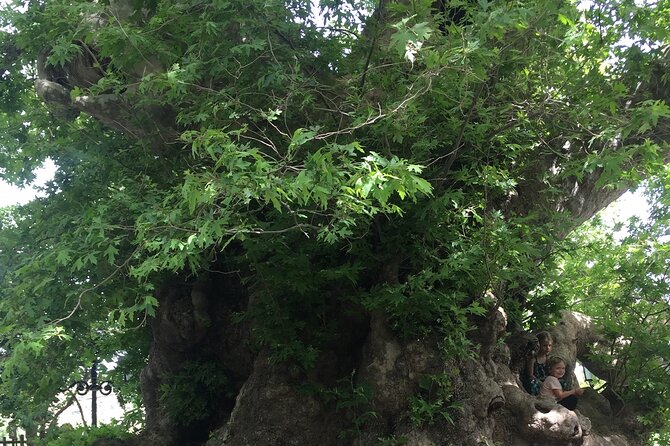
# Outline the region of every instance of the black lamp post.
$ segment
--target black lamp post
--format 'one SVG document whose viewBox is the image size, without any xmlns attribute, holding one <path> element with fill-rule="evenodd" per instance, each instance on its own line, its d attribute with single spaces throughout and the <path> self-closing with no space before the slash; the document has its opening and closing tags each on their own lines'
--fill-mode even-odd
<svg viewBox="0 0 670 446">
<path fill-rule="evenodd" d="M 97 367 L 98 361 L 94 361 L 91 369 L 90 384 L 85 381 L 75 381 L 70 387 L 76 387 L 75 391 L 79 395 L 86 395 L 89 391 L 92 392 L 92 419 L 91 423 L 93 427 L 97 427 L 97 392 L 99 392 L 103 395 L 109 395 L 112 391 L 112 386 L 110 382 L 104 381 L 98 384 L 97 377 Z"/>
</svg>

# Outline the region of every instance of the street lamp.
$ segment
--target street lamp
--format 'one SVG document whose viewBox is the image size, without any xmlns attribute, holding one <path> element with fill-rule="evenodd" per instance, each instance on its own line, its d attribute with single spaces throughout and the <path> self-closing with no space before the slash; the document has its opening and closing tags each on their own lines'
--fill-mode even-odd
<svg viewBox="0 0 670 446">
<path fill-rule="evenodd" d="M 76 381 L 69 387 L 71 388 L 76 386 L 75 392 L 79 395 L 85 395 L 89 392 L 92 392 L 92 414 L 91 423 L 93 427 L 97 427 L 97 391 L 106 396 L 112 393 L 112 386 L 110 382 L 104 381 L 98 384 L 97 377 L 97 368 L 98 360 L 94 361 L 90 371 L 90 384 L 85 381 Z"/>
</svg>

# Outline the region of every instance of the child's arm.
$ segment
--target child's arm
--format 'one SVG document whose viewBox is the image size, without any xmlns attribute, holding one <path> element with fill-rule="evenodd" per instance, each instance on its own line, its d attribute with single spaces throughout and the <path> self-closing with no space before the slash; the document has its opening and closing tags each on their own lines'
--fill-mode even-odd
<svg viewBox="0 0 670 446">
<path fill-rule="evenodd" d="M 565 391 L 561 389 L 552 389 L 552 392 L 554 396 L 557 400 L 561 400 L 571 395 L 580 396 L 584 393 L 583 389 L 579 388 L 573 388 L 575 389 Z"/>
<path fill-rule="evenodd" d="M 534 367 L 535 357 L 533 356 L 528 360 L 526 365 L 527 371 L 528 376 L 532 379 L 534 379 L 536 378 L 534 374 Z"/>
</svg>

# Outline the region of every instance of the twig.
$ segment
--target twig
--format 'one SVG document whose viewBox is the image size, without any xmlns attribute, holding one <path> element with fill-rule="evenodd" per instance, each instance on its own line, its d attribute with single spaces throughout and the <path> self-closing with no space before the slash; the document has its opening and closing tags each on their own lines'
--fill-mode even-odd
<svg viewBox="0 0 670 446">
<path fill-rule="evenodd" d="M 374 32 L 371 44 L 366 58 L 366 62 L 364 68 L 359 87 L 360 90 L 363 90 L 366 81 L 366 77 L 374 50 L 377 40 L 379 32 L 379 25 L 381 21 L 381 17 L 383 6 L 384 0 L 379 0 L 378 6 L 374 16 Z"/>
<path fill-rule="evenodd" d="M 428 75 L 428 85 L 412 95 L 407 97 L 397 106 L 393 109 L 387 112 L 383 113 L 379 104 L 378 105 L 379 112 L 375 117 L 367 119 L 366 121 L 358 125 L 335 131 L 321 134 L 315 136 L 314 139 L 321 140 L 334 136 L 344 134 L 349 134 L 358 129 L 372 124 L 397 112 L 405 107 L 407 103 L 415 99 L 424 93 L 430 90 L 432 83 L 432 75 Z"/>
<path fill-rule="evenodd" d="M 324 29 L 329 30 L 335 32 L 339 32 L 351 35 L 357 38 L 361 37 L 356 33 L 350 30 L 339 28 L 327 26 L 318 26 L 315 28 L 320 29 Z"/>
<path fill-rule="evenodd" d="M 82 299 L 85 294 L 96 289 L 104 284 L 116 275 L 121 269 L 125 268 L 133 257 L 139 248 L 137 248 L 130 256 L 109 275 L 100 282 L 93 286 L 82 291 L 77 298 L 77 302 L 75 306 L 68 315 L 64 317 L 51 322 L 52 325 L 56 325 L 72 317 L 81 306 Z"/>
<path fill-rule="evenodd" d="M 309 224 L 298 224 L 287 228 L 276 230 L 267 230 L 256 228 L 257 229 L 239 230 L 232 230 L 227 233 L 233 234 L 242 233 L 258 235 L 271 234 L 280 234 L 292 231 L 297 229 L 304 233 L 304 229 L 302 228 L 317 230 L 318 226 L 313 225 Z"/>
<path fill-rule="evenodd" d="M 445 166 L 444 171 L 449 171 L 459 152 L 462 146 L 462 141 L 466 127 L 469 124 L 477 104 L 477 102 L 484 88 L 485 83 L 481 83 L 473 98 L 472 103 L 464 120 L 462 124 L 460 129 L 459 134 L 455 143 Z"/>
<path fill-rule="evenodd" d="M 119 26 L 121 30 L 126 38 L 130 43 L 138 52 L 143 59 L 148 63 L 151 64 L 151 63 L 145 56 L 137 45 L 133 43 L 123 27 L 122 23 L 120 22 L 118 18 L 114 13 L 110 11 L 116 22 Z"/>
<path fill-rule="evenodd" d="M 85 418 L 83 409 L 77 397 L 76 398 L 76 394 L 72 393 L 72 395 L 73 399 L 79 410 L 79 412 L 81 416 L 82 422 L 85 427 L 87 426 L 87 423 Z"/>
<path fill-rule="evenodd" d="M 47 432 L 51 431 L 54 426 L 58 424 L 58 419 L 62 413 L 70 407 L 75 401 L 79 404 L 76 398 L 76 394 L 70 390 L 69 391 L 71 395 L 69 399 L 52 415 L 51 421 L 46 429 Z M 81 408 L 80 409 L 80 413 L 82 413 Z"/>
</svg>

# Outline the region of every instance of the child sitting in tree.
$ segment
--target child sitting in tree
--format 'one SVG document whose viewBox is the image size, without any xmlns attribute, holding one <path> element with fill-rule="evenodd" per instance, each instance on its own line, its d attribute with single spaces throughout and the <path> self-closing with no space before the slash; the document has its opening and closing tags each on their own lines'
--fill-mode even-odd
<svg viewBox="0 0 670 446">
<path fill-rule="evenodd" d="M 553 340 L 551 336 L 548 332 L 544 331 L 538 333 L 536 336 L 538 340 L 538 348 L 534 355 L 528 360 L 526 364 L 524 380 L 523 379 L 524 388 L 532 395 L 538 395 L 544 380 L 547 375 L 546 363 L 548 356 L 552 349 L 553 344 Z"/>
<path fill-rule="evenodd" d="M 563 390 L 560 380 L 565 375 L 566 367 L 566 361 L 559 357 L 552 357 L 547 360 L 546 365 L 548 370 L 548 374 L 543 383 L 540 392 L 540 396 L 551 396 L 560 404 L 570 410 L 574 410 L 577 405 L 577 396 L 581 396 L 584 391 L 580 388 L 576 388 L 569 390 Z"/>
</svg>

